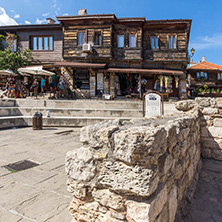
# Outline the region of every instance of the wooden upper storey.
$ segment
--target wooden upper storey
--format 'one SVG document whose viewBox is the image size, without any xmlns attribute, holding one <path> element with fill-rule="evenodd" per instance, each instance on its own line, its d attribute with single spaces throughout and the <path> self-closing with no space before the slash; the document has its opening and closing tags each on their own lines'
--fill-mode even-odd
<svg viewBox="0 0 222 222">
<path fill-rule="evenodd" d="M 148 62 L 152 61 L 157 62 L 180 62 L 187 63 L 188 59 L 188 47 L 191 23 L 190 19 L 168 20 L 147 20 L 143 17 L 131 18 L 118 18 L 113 14 L 101 14 L 97 15 L 69 16 L 56 17 L 60 24 L 30 25 L 8 26 L 0 27 L 0 34 L 7 32 L 12 32 L 17 34 L 18 38 L 18 47 L 23 48 L 31 48 L 35 61 L 42 62 L 49 62 L 65 60 L 82 60 L 86 59 L 99 60 L 103 59 L 108 61 L 112 60 L 127 61 L 131 60 Z M 84 53 L 82 43 L 89 43 L 92 47 L 89 53 Z"/>
<path fill-rule="evenodd" d="M 79 58 L 85 58 L 86 54 L 83 52 L 81 44 L 88 43 L 92 45 L 92 51 L 87 56 L 91 58 L 111 58 L 119 60 L 132 60 L 155 61 L 182 61 L 186 62 L 188 59 L 188 47 L 191 23 L 191 19 L 167 20 L 146 20 L 142 17 L 132 18 L 118 18 L 113 14 L 102 14 L 98 15 L 68 16 L 57 17 L 57 20 L 62 24 L 64 36 L 63 35 L 64 47 L 64 59 Z M 96 43 L 98 36 L 100 36 L 101 40 L 100 44 Z M 84 41 L 80 42 L 83 34 Z"/>
</svg>

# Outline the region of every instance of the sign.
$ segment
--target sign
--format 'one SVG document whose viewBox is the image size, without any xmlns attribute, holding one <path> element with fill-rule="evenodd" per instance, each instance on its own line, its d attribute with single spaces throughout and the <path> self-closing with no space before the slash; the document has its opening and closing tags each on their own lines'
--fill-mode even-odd
<svg viewBox="0 0 222 222">
<path fill-rule="evenodd" d="M 159 93 L 152 92 L 150 92 L 146 94 L 144 98 L 145 112 L 145 117 L 159 116 L 163 115 L 163 103 L 161 95 L 157 94 Z"/>
</svg>

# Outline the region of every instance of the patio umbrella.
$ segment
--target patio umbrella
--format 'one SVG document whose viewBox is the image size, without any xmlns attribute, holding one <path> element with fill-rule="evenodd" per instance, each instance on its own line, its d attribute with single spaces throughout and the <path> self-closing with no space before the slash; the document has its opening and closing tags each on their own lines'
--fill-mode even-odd
<svg viewBox="0 0 222 222">
<path fill-rule="evenodd" d="M 16 76 L 19 75 L 10 70 L 0 70 L 0 75 L 9 76 Z"/>
<path fill-rule="evenodd" d="M 19 68 L 18 71 L 21 75 L 23 75 L 27 74 L 32 75 L 41 75 L 48 76 L 55 75 L 55 73 L 48 71 L 43 69 L 42 66 L 29 66 L 31 67 Z"/>
</svg>

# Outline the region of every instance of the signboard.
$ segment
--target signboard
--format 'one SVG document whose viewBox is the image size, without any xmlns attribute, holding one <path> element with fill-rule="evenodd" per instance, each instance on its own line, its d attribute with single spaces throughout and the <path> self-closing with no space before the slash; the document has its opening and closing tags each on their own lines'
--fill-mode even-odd
<svg viewBox="0 0 222 222">
<path fill-rule="evenodd" d="M 162 96 L 158 93 L 151 91 L 144 95 L 144 116 L 146 117 L 159 116 L 163 115 L 163 101 Z"/>
</svg>

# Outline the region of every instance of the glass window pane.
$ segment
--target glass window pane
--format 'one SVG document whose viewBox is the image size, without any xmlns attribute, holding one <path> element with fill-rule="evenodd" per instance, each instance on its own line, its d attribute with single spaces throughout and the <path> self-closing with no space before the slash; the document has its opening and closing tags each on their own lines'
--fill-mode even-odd
<svg viewBox="0 0 222 222">
<path fill-rule="evenodd" d="M 49 50 L 53 50 L 53 37 L 49 37 Z"/>
<path fill-rule="evenodd" d="M 204 72 L 202 72 L 200 73 L 201 77 L 204 77 Z"/>
<path fill-rule="evenodd" d="M 32 45 L 33 43 L 32 48 L 33 50 L 37 50 L 37 37 L 33 37 L 33 40 Z"/>
<path fill-rule="evenodd" d="M 82 36 L 82 46 L 85 42 L 85 33 L 83 31 Z"/>
<path fill-rule="evenodd" d="M 135 34 L 130 34 L 129 37 L 129 47 L 136 47 L 136 38 Z"/>
<path fill-rule="evenodd" d="M 221 80 L 221 75 L 222 74 L 218 73 L 218 80 Z"/>
<path fill-rule="evenodd" d="M 81 33 L 78 33 L 78 45 L 82 45 L 81 42 Z"/>
<path fill-rule="evenodd" d="M 173 48 L 176 49 L 176 36 L 173 36 Z"/>
<path fill-rule="evenodd" d="M 159 48 L 158 45 L 158 37 L 156 35 L 155 40 L 155 48 L 158 49 Z"/>
<path fill-rule="evenodd" d="M 155 49 L 155 46 L 154 37 L 151 37 L 151 48 L 154 49 Z"/>
<path fill-rule="evenodd" d="M 124 47 L 124 35 L 118 35 L 117 38 L 118 47 L 121 48 L 119 47 Z"/>
<path fill-rule="evenodd" d="M 48 41 L 49 38 L 48 37 L 44 37 L 44 50 L 48 50 L 48 44 L 49 46 Z"/>
<path fill-rule="evenodd" d="M 208 77 L 206 71 L 205 74 L 204 78 L 207 79 Z"/>
<path fill-rule="evenodd" d="M 172 38 L 173 37 L 169 36 L 169 47 L 171 50 L 172 46 Z"/>
<path fill-rule="evenodd" d="M 197 77 L 199 80 L 200 76 L 200 73 L 198 71 L 197 73 Z"/>
<path fill-rule="evenodd" d="M 38 50 L 42 50 L 42 37 L 38 37 Z"/>
</svg>

